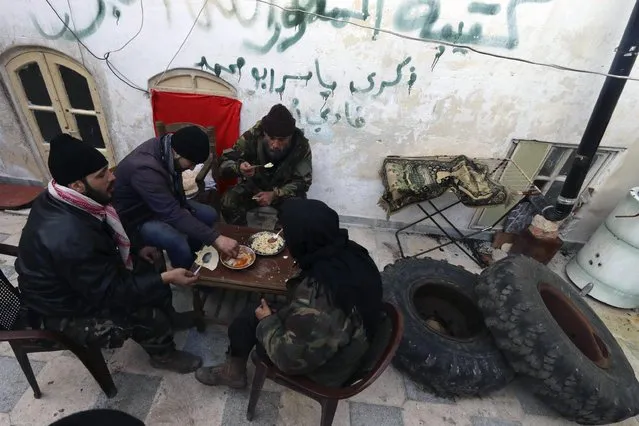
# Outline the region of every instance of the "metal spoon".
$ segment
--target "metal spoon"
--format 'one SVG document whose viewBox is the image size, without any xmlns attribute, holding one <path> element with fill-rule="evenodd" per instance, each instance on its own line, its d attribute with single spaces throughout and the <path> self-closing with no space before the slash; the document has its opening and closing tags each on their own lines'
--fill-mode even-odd
<svg viewBox="0 0 639 426">
<path fill-rule="evenodd" d="M 203 257 L 202 259 L 202 263 L 207 263 L 211 260 L 212 256 L 212 254 L 211 252 L 207 252 Z M 196 275 L 197 275 L 202 267 L 200 264 L 194 273 Z"/>
<path fill-rule="evenodd" d="M 269 243 L 273 243 L 278 241 L 278 238 L 279 234 L 283 231 L 283 227 L 279 232 L 270 238 L 268 240 Z"/>
</svg>

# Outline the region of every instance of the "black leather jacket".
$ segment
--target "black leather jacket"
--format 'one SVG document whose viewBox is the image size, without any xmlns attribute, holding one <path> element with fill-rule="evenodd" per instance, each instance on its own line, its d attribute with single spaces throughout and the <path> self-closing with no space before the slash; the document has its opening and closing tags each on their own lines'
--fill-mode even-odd
<svg viewBox="0 0 639 426">
<path fill-rule="evenodd" d="M 27 308 L 41 315 L 51 317 L 68 317 L 89 316 L 105 310 L 132 312 L 143 306 L 162 306 L 170 294 L 170 287 L 162 283 L 160 275 L 150 267 L 143 272 L 139 268 L 135 273 L 126 269 L 107 225 L 84 211 L 55 200 L 45 191 L 34 203 L 20 239 L 18 258 L 15 263 L 22 300 Z"/>
</svg>

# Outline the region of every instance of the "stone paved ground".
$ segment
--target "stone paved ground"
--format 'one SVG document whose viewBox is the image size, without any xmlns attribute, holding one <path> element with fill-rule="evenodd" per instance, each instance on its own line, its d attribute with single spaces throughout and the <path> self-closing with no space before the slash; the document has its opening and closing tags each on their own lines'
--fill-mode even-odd
<svg viewBox="0 0 639 426">
<path fill-rule="evenodd" d="M 98 407 L 112 407 L 128 412 L 152 425 L 247 425 L 245 414 L 248 392 L 202 386 L 190 375 L 180 375 L 156 371 L 147 365 L 147 356 L 135 343 L 129 342 L 122 349 L 104 352 L 119 391 L 116 399 L 106 399 L 93 379 L 74 356 L 66 351 L 30 355 L 44 397 L 35 400 L 8 345 L 0 343 L 0 426 L 19 425 L 47 425 L 54 420 L 80 410 Z M 449 400 L 440 399 L 424 391 L 408 377 L 390 367 L 378 381 L 363 393 L 339 404 L 334 424 L 338 426 L 443 425 L 504 426 L 531 425 L 535 426 L 568 424 L 538 402 L 517 381 L 501 391 L 484 398 Z M 254 425 L 319 425 L 320 409 L 314 401 L 267 381 L 265 389 L 258 405 Z M 592 304 L 620 341 L 635 370 L 639 372 L 639 336 L 636 313 L 611 309 L 591 300 Z M 212 325 L 202 335 L 193 330 L 179 333 L 175 338 L 178 346 L 201 355 L 208 366 L 223 359 L 226 343 L 225 328 L 219 325 Z M 396 244 L 392 233 L 352 227 L 351 237 L 368 248 L 380 267 L 394 261 L 397 255 Z M 0 242 L 17 244 L 25 220 L 24 216 L 0 213 Z M 444 251 L 437 251 L 432 255 L 476 271 L 476 267 L 455 248 L 448 248 Z M 412 234 L 407 240 L 409 254 L 436 244 L 431 238 Z M 187 309 L 190 303 L 188 291 L 174 290 L 177 310 Z M 0 256 L 0 268 L 14 281 L 13 259 Z M 555 270 L 562 272 L 565 259 L 560 255 L 552 265 Z M 637 418 L 621 423 L 627 425 L 639 425 Z M 208 303 L 216 303 L 214 296 Z"/>
</svg>

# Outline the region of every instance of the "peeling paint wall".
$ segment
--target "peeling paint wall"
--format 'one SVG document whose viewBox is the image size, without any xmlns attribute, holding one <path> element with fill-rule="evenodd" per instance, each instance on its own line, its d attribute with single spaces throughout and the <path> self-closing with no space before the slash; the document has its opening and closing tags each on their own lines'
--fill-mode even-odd
<svg viewBox="0 0 639 426">
<path fill-rule="evenodd" d="M 514 137 L 578 144 L 603 81 L 603 77 L 558 71 L 480 55 L 469 50 L 444 46 L 436 41 L 457 42 L 494 53 L 606 72 L 634 2 L 629 1 L 569 0 L 501 0 L 492 2 L 421 0 L 339 0 L 279 1 L 281 5 L 304 9 L 322 16 L 281 10 L 252 0 L 209 0 L 190 37 L 170 67 L 197 67 L 215 73 L 235 86 L 242 101 L 241 131 L 247 129 L 275 103 L 282 102 L 289 107 L 313 143 L 315 179 L 310 196 L 329 202 L 341 215 L 384 220 L 385 214 L 376 204 L 383 189 L 377 172 L 384 156 L 458 154 L 473 156 L 505 156 Z M 0 0 L 0 54 L 11 47 L 31 44 L 52 47 L 82 62 L 97 80 L 117 160 L 153 134 L 149 98 L 119 81 L 103 63 L 81 49 L 45 2 Z M 144 25 L 139 36 L 121 51 L 109 54 L 110 61 L 132 82 L 145 88 L 150 77 L 163 71 L 182 42 L 203 3 L 199 0 L 144 0 Z M 591 203 L 579 213 L 582 218 L 568 237 L 573 240 L 584 240 L 630 186 L 638 184 L 634 168 L 639 158 L 637 123 L 633 110 L 639 83 L 630 82 L 626 88 L 604 140 L 605 145 L 629 147 L 620 165 L 597 190 Z M 141 21 L 140 0 L 56 0 L 51 3 L 98 57 L 121 47 L 137 32 Z M 39 172 L 35 161 L 9 140 L 26 137 L 11 112 L 12 105 L 0 95 L 0 123 L 0 173 L 36 177 Z M 467 226 L 473 211 L 459 207 L 450 214 L 461 227 Z M 378 31 L 384 28 L 409 37 L 435 39 L 434 43 L 407 40 Z M 392 217 L 396 221 L 411 221 L 417 212 L 411 208 Z M 375 28 L 364 29 L 327 20 L 327 16 Z"/>
</svg>

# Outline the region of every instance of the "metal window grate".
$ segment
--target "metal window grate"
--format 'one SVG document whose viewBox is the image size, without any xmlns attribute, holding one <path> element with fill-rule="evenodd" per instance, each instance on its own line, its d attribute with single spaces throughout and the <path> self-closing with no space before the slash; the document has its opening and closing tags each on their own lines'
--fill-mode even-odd
<svg viewBox="0 0 639 426">
<path fill-rule="evenodd" d="M 510 197 L 520 197 L 539 194 L 540 192 L 530 177 L 526 175 L 515 161 L 511 159 L 503 159 L 495 158 L 485 159 L 477 158 L 473 161 L 486 165 L 490 171 L 490 177 L 495 181 L 505 186 L 508 192 Z"/>
</svg>

